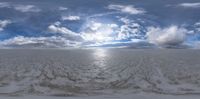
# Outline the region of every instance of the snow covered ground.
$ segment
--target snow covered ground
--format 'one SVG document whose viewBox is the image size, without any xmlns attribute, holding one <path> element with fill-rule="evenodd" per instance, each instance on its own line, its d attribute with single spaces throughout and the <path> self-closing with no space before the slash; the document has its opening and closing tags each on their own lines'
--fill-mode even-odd
<svg viewBox="0 0 200 99">
<path fill-rule="evenodd" d="M 199 99 L 200 95 L 200 50 L 185 50 L 181 49 L 177 50 L 168 49 L 162 50 L 154 50 L 146 49 L 142 50 L 126 49 L 75 49 L 71 50 L 35 49 L 14 49 L 0 50 L 0 98 L 5 99 L 27 99 L 34 98 L 41 99 L 45 98 L 52 99 L 56 98 L 61 99 L 67 98 L 68 99 L 94 99 L 110 98 L 129 99 L 135 98 L 138 99 L 185 99 Z"/>
<path fill-rule="evenodd" d="M 173 95 L 169 95 L 153 94 L 142 93 L 140 94 L 127 94 L 129 95 L 125 94 L 112 95 L 108 95 L 92 96 L 83 96 L 69 97 L 65 97 L 49 96 L 29 96 L 31 95 L 27 96 L 13 97 L 9 96 L 9 97 L 4 96 L 0 96 L 0 99 L 199 99 L 200 96 L 198 95 L 179 95 L 181 96 Z"/>
</svg>

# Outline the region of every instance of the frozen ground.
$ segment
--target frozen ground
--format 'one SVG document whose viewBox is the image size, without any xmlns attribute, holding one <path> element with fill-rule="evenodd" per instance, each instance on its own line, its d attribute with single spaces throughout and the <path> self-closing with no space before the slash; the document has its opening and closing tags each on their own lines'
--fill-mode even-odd
<svg viewBox="0 0 200 99">
<path fill-rule="evenodd" d="M 199 99 L 199 96 L 197 95 L 183 95 L 185 96 L 181 95 L 180 96 L 172 95 L 166 95 L 154 94 L 150 94 L 142 93 L 140 94 L 128 94 L 130 95 L 124 94 L 113 95 L 109 95 L 93 96 L 85 96 L 79 97 L 81 96 L 72 97 L 68 96 L 70 97 L 64 97 L 48 96 L 26 96 L 14 97 L 10 97 L 12 96 L 7 97 L 3 96 L 5 97 L 0 96 L 0 99 Z"/>
<path fill-rule="evenodd" d="M 33 97 L 39 99 L 45 97 L 52 97 L 52 99 L 56 97 L 61 99 L 66 98 L 65 96 L 70 99 L 82 99 L 82 97 L 86 99 L 91 98 L 114 98 L 125 99 L 123 98 L 131 99 L 134 97 L 140 99 L 149 99 L 149 97 L 154 97 L 151 99 L 169 99 L 174 98 L 187 99 L 192 97 L 196 99 L 200 98 L 200 50 L 181 50 L 183 49 L 175 50 L 153 50 L 115 49 L 89 49 L 57 50 L 33 50 L 17 49 L 11 50 L 0 50 L 0 98 L 6 99 L 5 97 L 9 99 L 19 98 L 20 99 L 34 96 Z"/>
</svg>

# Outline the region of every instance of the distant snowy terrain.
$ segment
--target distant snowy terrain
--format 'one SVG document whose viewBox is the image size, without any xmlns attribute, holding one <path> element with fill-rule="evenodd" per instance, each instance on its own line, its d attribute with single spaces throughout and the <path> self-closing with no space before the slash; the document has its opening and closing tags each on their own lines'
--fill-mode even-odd
<svg viewBox="0 0 200 99">
<path fill-rule="evenodd" d="M 138 97 L 142 99 L 149 99 L 148 96 L 159 97 L 158 94 L 167 99 L 171 97 L 179 97 L 188 97 L 193 94 L 196 98 L 200 97 L 200 51 L 196 50 L 178 49 L 180 50 L 170 49 L 156 50 L 146 49 L 142 50 L 128 49 L 76 49 L 70 50 L 38 49 L 17 49 L 3 50 L 0 50 L 0 98 L 6 96 L 24 96 L 26 97 L 34 95 L 35 97 L 44 96 L 48 97 L 55 96 L 67 96 L 72 99 L 76 98 L 89 96 L 94 98 L 99 96 L 105 95 L 105 97 L 118 98 L 125 96 L 129 99 L 132 97 Z M 116 94 L 124 94 L 121 96 Z M 10 99 L 14 97 L 6 97 Z"/>
</svg>

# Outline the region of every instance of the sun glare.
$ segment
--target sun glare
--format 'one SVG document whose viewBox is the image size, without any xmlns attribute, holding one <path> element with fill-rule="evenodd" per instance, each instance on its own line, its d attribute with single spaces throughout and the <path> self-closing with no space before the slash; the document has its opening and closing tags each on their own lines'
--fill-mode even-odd
<svg viewBox="0 0 200 99">
<path fill-rule="evenodd" d="M 113 36 L 118 26 L 117 24 L 109 23 L 103 23 L 97 22 L 91 21 L 93 22 L 89 22 L 86 27 L 86 29 L 85 29 L 83 34 L 83 38 L 88 41 L 99 42 L 104 42 L 111 41 L 115 39 L 115 37 Z"/>
</svg>

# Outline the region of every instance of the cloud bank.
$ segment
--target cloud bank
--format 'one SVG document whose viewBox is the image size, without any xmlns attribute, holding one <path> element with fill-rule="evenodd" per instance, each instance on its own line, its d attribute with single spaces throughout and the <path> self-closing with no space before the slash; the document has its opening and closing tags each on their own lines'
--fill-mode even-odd
<svg viewBox="0 0 200 99">
<path fill-rule="evenodd" d="M 16 36 L 16 37 L 8 39 L 9 40 L 5 40 L 0 43 L 0 45 L 5 47 L 9 47 L 13 48 L 11 47 L 17 48 L 15 47 L 24 48 L 63 48 L 74 47 L 78 47 L 80 46 L 80 42 L 72 41 L 65 38 L 61 36 L 57 36 L 45 37 L 28 37 L 20 36 Z"/>
<path fill-rule="evenodd" d="M 149 28 L 147 33 L 146 35 L 148 39 L 149 42 L 154 44 L 164 46 L 166 45 L 170 45 L 174 46 L 182 44 L 185 40 L 186 39 L 186 35 L 188 31 L 184 28 L 183 28 L 176 26 L 169 26 L 171 27 L 163 28 L 155 27 L 151 27 Z"/>
</svg>

